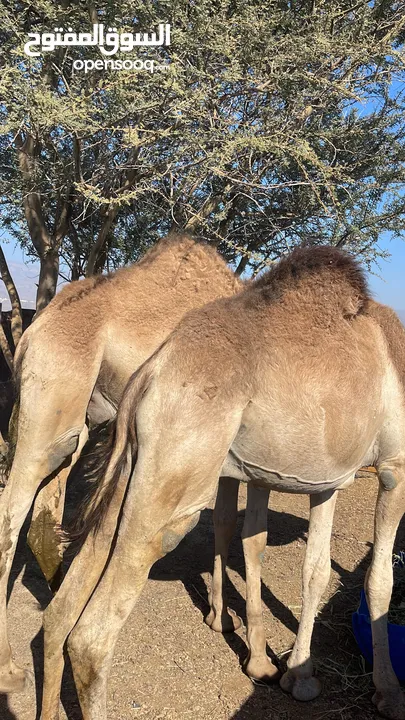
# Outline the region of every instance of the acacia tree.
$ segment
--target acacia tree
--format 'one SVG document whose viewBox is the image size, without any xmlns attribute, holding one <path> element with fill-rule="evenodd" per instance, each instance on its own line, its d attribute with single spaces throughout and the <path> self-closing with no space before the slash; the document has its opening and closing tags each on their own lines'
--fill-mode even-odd
<svg viewBox="0 0 405 720">
<path fill-rule="evenodd" d="M 135 259 L 171 227 L 196 232 L 213 244 L 242 272 L 248 265 L 256 271 L 298 243 L 332 243 L 346 246 L 369 262 L 381 253 L 376 243 L 383 232 L 404 233 L 404 49 L 405 3 L 385 0 L 357 2 L 316 0 L 202 0 L 195 4 L 184 0 L 103 0 L 97 4 L 38 0 L 29 3 L 13 0 L 2 7 L 0 25 L 2 52 L 0 85 L 2 134 L 0 146 L 2 213 L 4 226 L 42 263 L 36 307 L 43 308 L 55 292 L 61 258 L 66 279 L 76 278 Z M 96 21 L 125 30 L 148 30 L 163 21 L 172 24 L 172 46 L 138 51 L 138 56 L 155 59 L 167 69 L 154 72 L 73 71 L 73 60 L 101 58 L 97 48 L 61 48 L 29 60 L 22 51 L 29 32 L 70 26 L 82 31 Z"/>
</svg>

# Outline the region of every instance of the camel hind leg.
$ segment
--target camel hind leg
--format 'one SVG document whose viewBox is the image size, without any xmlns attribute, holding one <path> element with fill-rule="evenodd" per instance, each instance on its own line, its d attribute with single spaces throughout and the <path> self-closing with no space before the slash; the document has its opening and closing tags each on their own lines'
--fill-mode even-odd
<svg viewBox="0 0 405 720">
<path fill-rule="evenodd" d="M 90 534 L 87 538 L 79 553 L 74 559 L 62 584 L 57 593 L 43 614 L 44 641 L 44 683 L 41 719 L 58 718 L 59 697 L 64 665 L 63 647 L 67 637 L 77 622 L 101 576 L 107 560 L 125 493 L 126 483 L 121 483 L 118 488 L 108 509 L 102 528 L 96 535 Z M 216 522 L 215 526 L 217 557 L 214 573 L 213 588 L 214 598 L 212 602 L 216 610 L 216 616 L 223 620 L 224 614 L 222 608 L 227 608 L 224 590 L 224 577 L 228 545 L 236 525 L 237 513 L 237 497 L 239 481 L 231 478 L 220 478 L 216 507 Z M 232 628 L 239 618 L 231 614 Z"/>
<path fill-rule="evenodd" d="M 185 413 L 181 407 L 173 407 L 172 423 L 162 419 L 159 404 L 152 394 L 151 404 L 146 398 L 147 412 L 141 404 L 137 420 L 140 442 L 137 461 L 124 505 L 116 544 L 112 556 L 102 577 L 68 640 L 68 648 L 84 720 L 105 720 L 107 679 L 117 637 L 142 590 L 151 567 L 156 560 L 172 550 L 194 525 L 199 513 L 211 500 L 225 456 L 239 425 L 240 412 L 213 411 L 216 422 L 206 413 Z M 54 720 L 55 716 L 44 714 L 42 720 Z"/>
<path fill-rule="evenodd" d="M 23 456 L 17 449 L 16 455 L 8 482 L 0 500 L 0 692 L 10 693 L 22 690 L 25 684 L 26 674 L 12 661 L 10 645 L 8 641 L 6 601 L 8 580 L 20 530 L 29 511 L 37 490 L 43 479 L 47 474 L 48 461 L 45 454 L 42 458 L 34 455 L 29 460 L 24 452 Z"/>
<path fill-rule="evenodd" d="M 107 679 L 118 635 L 139 597 L 148 577 L 149 572 L 154 562 L 176 547 L 186 533 L 195 527 L 200 515 L 198 510 L 193 514 L 157 530 L 149 526 L 147 530 L 139 524 L 136 533 L 131 522 L 118 542 L 105 574 L 68 640 L 68 650 L 84 720 L 106 720 Z M 48 718 L 45 714 L 41 720 L 51 720 L 52 715 Z M 212 481 L 213 488 L 217 479 L 214 477 Z"/>
<path fill-rule="evenodd" d="M 199 511 L 207 505 L 217 482 L 217 472 L 206 478 L 205 489 L 203 493 L 197 491 L 193 497 L 193 512 L 189 514 L 189 508 L 176 505 L 176 499 L 170 499 L 170 482 L 150 498 L 140 497 L 135 491 L 128 507 L 128 499 L 124 507 L 124 515 L 112 556 L 101 580 L 68 640 L 68 649 L 84 720 L 106 720 L 106 702 L 107 680 L 116 641 L 119 633 L 140 595 L 153 563 L 175 548 L 187 532 L 194 527 L 199 517 Z M 178 488 L 187 483 L 188 478 L 177 477 Z M 52 716 L 43 715 L 41 720 L 53 720 Z M 173 522 L 171 518 L 175 512 L 177 517 Z"/>
<path fill-rule="evenodd" d="M 63 650 L 66 639 L 78 620 L 98 582 L 108 559 L 127 485 L 127 482 L 120 482 L 109 506 L 101 528 L 97 534 L 90 533 L 70 566 L 63 583 L 43 614 L 44 644 L 44 682 L 41 718 L 57 718 L 58 714 L 60 689 L 64 667 L 64 659 Z"/>
<path fill-rule="evenodd" d="M 314 623 L 320 600 L 327 586 L 330 574 L 330 543 L 337 493 L 333 491 L 326 491 L 310 495 L 310 513 L 309 534 L 302 575 L 303 583 L 303 595 L 302 608 L 298 632 L 293 649 L 287 664 L 288 669 L 279 682 L 283 690 L 291 693 L 296 700 L 307 701 L 311 700 L 318 696 L 321 690 L 320 682 L 313 674 L 313 666 L 310 649 Z"/>
<path fill-rule="evenodd" d="M 380 485 L 375 514 L 375 535 L 372 561 L 365 582 L 365 589 L 370 612 L 373 641 L 374 660 L 373 665 L 373 679 L 376 690 L 373 701 L 382 715 L 393 720 L 405 720 L 405 700 L 397 678 L 393 670 L 389 653 L 387 625 L 387 620 L 393 582 L 392 557 L 393 546 L 399 522 L 405 511 L 405 469 L 403 465 L 390 474 L 400 481 L 391 489 L 387 490 L 383 471 L 379 470 Z"/>
</svg>

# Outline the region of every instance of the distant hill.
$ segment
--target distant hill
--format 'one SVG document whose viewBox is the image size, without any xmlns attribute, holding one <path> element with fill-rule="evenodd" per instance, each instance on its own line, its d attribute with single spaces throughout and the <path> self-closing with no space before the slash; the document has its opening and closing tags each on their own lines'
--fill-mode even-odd
<svg viewBox="0 0 405 720">
<path fill-rule="evenodd" d="M 18 290 L 21 302 L 23 307 L 35 309 L 35 302 L 38 278 L 39 274 L 39 265 L 35 263 L 28 265 L 19 262 L 9 261 L 8 263 L 9 269 Z M 2 310 L 6 311 L 11 308 L 6 288 L 0 277 L 0 301 L 2 304 Z"/>
</svg>

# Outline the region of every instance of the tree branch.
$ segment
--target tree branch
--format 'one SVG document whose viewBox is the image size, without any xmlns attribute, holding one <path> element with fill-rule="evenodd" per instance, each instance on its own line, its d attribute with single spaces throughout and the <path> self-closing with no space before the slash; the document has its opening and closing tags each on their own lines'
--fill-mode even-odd
<svg viewBox="0 0 405 720">
<path fill-rule="evenodd" d="M 86 278 L 96 273 L 97 260 L 107 240 L 109 234 L 112 228 L 119 210 L 119 205 L 111 203 L 108 207 L 107 211 L 103 210 L 105 217 L 96 241 L 90 251 L 86 269 Z M 118 193 L 122 195 L 125 191 L 129 190 L 135 181 L 138 173 L 136 168 L 129 168 L 125 174 L 125 179 Z M 136 150 L 134 154 L 138 155 L 138 150 Z"/>
<path fill-rule="evenodd" d="M 16 348 L 21 337 L 22 333 L 22 310 L 19 295 L 11 275 L 2 247 L 0 245 L 0 273 L 3 281 L 8 293 L 12 309 L 11 318 L 11 331 L 15 348 Z"/>
</svg>

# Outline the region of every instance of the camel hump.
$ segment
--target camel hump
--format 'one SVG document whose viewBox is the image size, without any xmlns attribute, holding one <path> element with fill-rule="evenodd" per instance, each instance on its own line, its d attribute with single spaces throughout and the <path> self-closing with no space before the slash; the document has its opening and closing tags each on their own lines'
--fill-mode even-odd
<svg viewBox="0 0 405 720">
<path fill-rule="evenodd" d="M 358 261 L 348 253 L 332 246 L 318 246 L 295 248 L 288 256 L 284 257 L 267 272 L 254 281 L 253 285 L 261 294 L 264 300 L 271 302 L 278 300 L 288 291 L 295 290 L 314 302 L 332 302 L 337 299 L 344 316 L 354 316 L 361 312 L 367 305 L 371 298 L 364 271 Z"/>
</svg>

